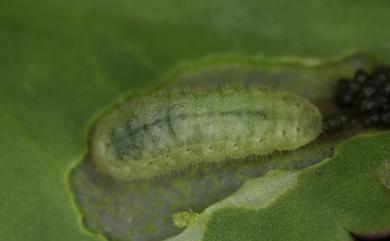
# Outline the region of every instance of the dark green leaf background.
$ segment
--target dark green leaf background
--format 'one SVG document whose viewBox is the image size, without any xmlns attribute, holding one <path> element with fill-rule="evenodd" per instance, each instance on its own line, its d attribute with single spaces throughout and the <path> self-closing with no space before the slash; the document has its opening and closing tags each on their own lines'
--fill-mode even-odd
<svg viewBox="0 0 390 241">
<path fill-rule="evenodd" d="M 355 50 L 373 55 L 382 63 L 390 63 L 390 32 L 387 27 L 390 16 L 390 5 L 389 1 L 337 0 L 326 1 L 314 0 L 291 1 L 219 0 L 166 0 L 125 1 L 91 0 L 70 1 L 58 0 L 15 1 L 3 0 L 0 4 L 0 220 L 0 239 L 10 241 L 69 240 L 103 240 L 102 236 L 89 234 L 81 225 L 81 216 L 78 212 L 71 194 L 68 177 L 69 172 L 83 157 L 87 150 L 88 131 L 93 119 L 129 92 L 148 91 L 156 87 L 164 74 L 180 63 L 204 57 L 211 54 L 241 53 L 274 57 L 289 56 L 329 59 Z"/>
</svg>

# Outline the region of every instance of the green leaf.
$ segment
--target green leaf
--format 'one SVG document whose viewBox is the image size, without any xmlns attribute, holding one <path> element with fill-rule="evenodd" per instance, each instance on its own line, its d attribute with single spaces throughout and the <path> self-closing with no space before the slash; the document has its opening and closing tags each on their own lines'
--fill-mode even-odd
<svg viewBox="0 0 390 241">
<path fill-rule="evenodd" d="M 345 241 L 352 240 L 350 233 L 368 236 L 388 232 L 390 228 L 390 191 L 387 186 L 389 176 L 387 159 L 390 155 L 390 132 L 385 134 L 364 136 L 352 139 L 337 147 L 335 156 L 316 165 L 299 172 L 273 172 L 266 175 L 246 182 L 236 193 L 209 207 L 202 212 L 195 223 L 191 224 L 183 233 L 169 240 L 205 241 L 230 240 L 325 240 Z"/>
<path fill-rule="evenodd" d="M 86 231 L 81 223 L 81 216 L 73 199 L 69 178 L 70 170 L 82 160 L 88 149 L 88 133 L 94 119 L 130 92 L 145 92 L 154 89 L 165 74 L 184 61 L 199 59 L 209 55 L 234 53 L 273 56 L 313 57 L 325 60 L 356 50 L 374 55 L 381 63 L 389 63 L 390 51 L 389 45 L 390 33 L 385 27 L 390 13 L 387 1 L 315 1 L 303 0 L 298 4 L 292 1 L 216 0 L 191 1 L 187 0 L 107 1 L 20 0 L 16 1 L 5 0 L 0 2 L 0 118 L 0 236 L 2 240 L 12 241 L 79 240 L 104 240 L 101 236 Z"/>
<path fill-rule="evenodd" d="M 267 58 L 263 56 L 245 55 L 239 55 L 214 55 L 198 60 L 182 64 L 170 71 L 163 79 L 167 89 L 183 89 L 210 88 L 224 86 L 244 86 L 252 88 L 266 88 L 275 91 L 285 91 L 293 92 L 312 101 L 331 100 L 334 96 L 334 90 L 337 83 L 340 78 L 351 78 L 357 69 L 362 69 L 368 71 L 372 69 L 375 64 L 374 59 L 360 54 L 355 54 L 348 56 L 342 56 L 336 59 L 330 60 L 325 60 L 291 57 Z"/>
</svg>

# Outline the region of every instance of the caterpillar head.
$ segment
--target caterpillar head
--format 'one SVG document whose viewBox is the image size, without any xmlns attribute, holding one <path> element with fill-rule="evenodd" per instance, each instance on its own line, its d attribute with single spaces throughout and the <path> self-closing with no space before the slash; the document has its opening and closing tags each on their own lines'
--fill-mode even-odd
<svg viewBox="0 0 390 241">
<path fill-rule="evenodd" d="M 289 93 L 280 93 L 281 99 L 275 104 L 275 108 L 282 110 L 277 112 L 284 116 L 277 118 L 280 120 L 277 126 L 275 135 L 281 137 L 278 139 L 284 139 L 288 140 L 280 149 L 288 150 L 295 149 L 310 142 L 318 137 L 322 130 L 322 118 L 318 108 L 302 97 Z M 290 103 L 290 108 L 285 108 L 285 103 Z"/>
</svg>

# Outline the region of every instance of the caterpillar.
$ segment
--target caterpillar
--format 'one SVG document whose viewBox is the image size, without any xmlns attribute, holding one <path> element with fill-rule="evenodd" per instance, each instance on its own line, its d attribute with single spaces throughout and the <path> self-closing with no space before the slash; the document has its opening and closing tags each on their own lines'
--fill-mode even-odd
<svg viewBox="0 0 390 241">
<path fill-rule="evenodd" d="M 291 93 L 284 92 L 274 93 L 264 89 L 232 88 L 221 88 L 217 89 L 161 93 L 137 99 L 123 104 L 100 121 L 94 130 L 91 142 L 91 157 L 100 171 L 115 178 L 123 180 L 132 180 L 147 179 L 162 176 L 171 172 L 204 162 L 212 163 L 230 159 L 234 160 L 244 158 L 250 155 L 264 155 L 279 150 L 293 150 L 310 142 L 320 134 L 322 121 L 320 113 L 317 108 L 303 98 Z"/>
</svg>

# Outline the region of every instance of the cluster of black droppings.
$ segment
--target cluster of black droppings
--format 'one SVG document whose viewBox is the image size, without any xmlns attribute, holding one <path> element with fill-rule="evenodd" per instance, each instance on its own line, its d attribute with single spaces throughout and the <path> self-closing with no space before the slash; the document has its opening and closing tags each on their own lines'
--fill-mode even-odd
<svg viewBox="0 0 390 241">
<path fill-rule="evenodd" d="M 371 75 L 362 70 L 358 70 L 352 80 L 346 79 L 341 79 L 338 84 L 336 95 L 337 102 L 340 106 L 350 110 L 359 115 L 367 125 L 374 126 L 390 126 L 390 68 L 384 67 L 378 67 Z"/>
</svg>

